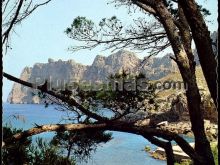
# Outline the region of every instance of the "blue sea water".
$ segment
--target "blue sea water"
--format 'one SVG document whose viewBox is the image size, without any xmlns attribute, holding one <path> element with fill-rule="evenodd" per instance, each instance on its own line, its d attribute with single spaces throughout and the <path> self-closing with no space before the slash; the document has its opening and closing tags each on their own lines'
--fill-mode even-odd
<svg viewBox="0 0 220 165">
<path fill-rule="evenodd" d="M 92 154 L 92 155 L 88 162 L 79 162 L 78 165 L 165 165 L 167 162 L 154 159 L 149 156 L 147 152 L 144 151 L 145 146 L 150 146 L 153 151 L 157 147 L 153 145 L 142 137 L 137 135 L 127 133 L 117 132 L 113 132 L 113 138 L 110 142 L 103 144 L 97 148 L 96 152 Z M 52 106 L 45 108 L 44 105 L 28 104 L 8 104 L 4 103 L 3 106 L 3 124 L 10 124 L 14 127 L 18 128 L 27 129 L 33 127 L 35 123 L 40 125 L 45 124 L 50 124 L 63 123 L 65 122 L 60 120 L 67 115 L 66 112 L 58 111 Z M 43 133 L 34 137 L 40 136 L 44 138 L 49 139 L 55 134 L 53 133 Z M 12 116 L 14 115 L 19 115 L 23 117 L 25 121 L 15 120 Z"/>
</svg>

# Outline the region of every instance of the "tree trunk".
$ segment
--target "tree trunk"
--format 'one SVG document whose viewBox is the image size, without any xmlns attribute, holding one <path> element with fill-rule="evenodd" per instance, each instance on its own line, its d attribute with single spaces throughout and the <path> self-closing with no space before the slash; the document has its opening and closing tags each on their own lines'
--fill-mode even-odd
<svg viewBox="0 0 220 165">
<path fill-rule="evenodd" d="M 184 47 L 186 53 L 189 60 L 189 64 L 194 74 L 195 71 L 195 68 L 196 64 L 194 60 L 194 57 L 193 52 L 191 47 L 192 43 L 192 38 L 190 28 L 186 18 L 183 12 L 182 8 L 180 4 L 178 4 L 178 13 L 179 19 L 175 21 L 175 23 L 178 28 L 180 32 L 179 35 L 181 36 L 181 40 Z"/>
<path fill-rule="evenodd" d="M 189 109 L 190 109 L 189 113 L 192 126 L 192 130 L 194 134 L 195 140 L 195 151 L 201 156 L 205 158 L 206 162 L 204 162 L 204 165 L 210 164 L 209 165 L 213 164 L 214 165 L 214 160 L 211 149 L 210 144 L 206 137 L 206 135 L 204 129 L 204 121 L 202 116 L 202 112 L 200 109 L 201 98 L 199 95 L 199 90 L 194 87 L 196 84 L 192 82 L 192 83 L 193 84 L 188 86 L 188 90 L 186 92 L 188 104 Z M 195 165 L 201 165 L 201 163 L 194 161 Z"/>
<path fill-rule="evenodd" d="M 156 5 L 155 9 L 158 13 L 160 20 L 164 27 L 166 31 L 176 58 L 176 61 L 183 79 L 184 83 L 186 83 L 188 88 L 186 91 L 186 95 L 188 103 L 190 119 L 192 126 L 192 130 L 194 134 L 195 138 L 195 149 L 198 154 L 204 158 L 205 162 L 201 163 L 195 161 L 196 164 L 207 164 L 214 165 L 214 161 L 211 150 L 210 145 L 206 137 L 204 127 L 204 123 L 201 110 L 200 107 L 201 99 L 196 81 L 195 70 L 193 65 L 193 61 L 190 61 L 189 55 L 187 56 L 186 52 L 182 43 L 179 35 L 176 29 L 177 28 L 174 23 L 174 21 L 171 14 L 170 13 L 161 1 L 158 1 L 157 5 Z"/>
<path fill-rule="evenodd" d="M 196 0 L 180 0 L 179 3 L 181 4 L 182 8 L 192 32 L 193 39 L 194 39 L 197 50 L 200 63 L 210 92 L 212 98 L 213 98 L 215 105 L 217 105 L 217 62 L 215 58 L 214 52 L 212 48 L 212 41 L 210 37 L 210 32 L 209 32 L 202 15 L 195 1 Z"/>
<path fill-rule="evenodd" d="M 172 147 L 171 142 L 167 142 L 167 144 L 165 145 L 167 145 L 165 149 L 166 154 L 167 158 L 167 165 L 174 165 L 175 161 Z"/>
<path fill-rule="evenodd" d="M 174 155 L 173 152 L 172 146 L 170 141 L 167 142 L 160 140 L 159 139 L 152 136 L 149 136 L 145 135 L 144 137 L 150 141 L 151 143 L 156 145 L 164 149 L 166 154 L 167 161 L 167 165 L 174 165 L 175 161 Z"/>
</svg>

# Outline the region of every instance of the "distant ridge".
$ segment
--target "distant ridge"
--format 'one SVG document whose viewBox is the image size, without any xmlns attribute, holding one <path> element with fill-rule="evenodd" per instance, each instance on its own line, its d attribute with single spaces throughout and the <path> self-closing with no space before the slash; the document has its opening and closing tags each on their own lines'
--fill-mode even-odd
<svg viewBox="0 0 220 165">
<path fill-rule="evenodd" d="M 73 60 L 63 61 L 62 60 L 54 61 L 52 58 L 48 59 L 48 63 L 37 63 L 32 67 L 25 67 L 22 72 L 20 76 L 21 79 L 29 82 L 36 83 L 43 83 L 45 79 L 51 80 L 52 84 L 56 86 L 56 83 L 61 80 L 61 83 L 67 83 L 71 81 L 88 81 L 92 82 L 99 81 L 105 81 L 110 74 L 121 72 L 123 70 L 128 71 L 132 74 L 135 74 L 137 72 L 137 68 L 139 68 L 138 71 L 144 73 L 150 79 L 154 80 L 159 79 L 169 74 L 178 71 L 177 64 L 168 57 L 172 54 L 168 54 L 160 58 L 154 57 L 148 58 L 144 67 L 140 68 L 142 60 L 138 58 L 136 54 L 132 52 L 125 50 L 121 50 L 106 57 L 105 56 L 97 55 L 92 64 L 93 65 L 88 66 L 77 63 Z M 32 89 L 27 88 L 15 83 L 8 97 L 7 101 L 10 103 L 40 103 L 40 99 L 37 97 L 32 95 Z"/>
</svg>

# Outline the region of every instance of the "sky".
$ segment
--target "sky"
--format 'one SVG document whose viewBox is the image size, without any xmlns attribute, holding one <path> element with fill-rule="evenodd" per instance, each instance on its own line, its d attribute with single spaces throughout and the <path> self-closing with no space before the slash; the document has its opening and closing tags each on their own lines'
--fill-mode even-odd
<svg viewBox="0 0 220 165">
<path fill-rule="evenodd" d="M 107 17 L 116 16 L 126 24 L 130 24 L 133 17 L 136 18 L 143 15 L 137 12 L 134 16 L 128 14 L 127 9 L 122 7 L 116 9 L 113 4 L 106 4 L 111 0 L 83 0 L 79 1 L 71 0 L 53 0 L 48 4 L 40 8 L 37 10 L 19 25 L 15 27 L 15 33 L 12 34 L 11 39 L 11 44 L 12 50 L 9 50 L 6 55 L 3 56 L 3 71 L 17 77 L 19 77 L 24 67 L 27 66 L 31 67 L 36 63 L 47 63 L 49 57 L 55 60 L 63 59 L 62 60 L 74 59 L 77 62 L 87 65 L 91 65 L 96 55 L 104 55 L 106 56 L 111 54 L 110 50 L 104 52 L 102 47 L 96 48 L 92 50 L 82 50 L 74 53 L 67 50 L 73 44 L 73 40 L 69 39 L 64 32 L 67 27 L 70 26 L 74 18 L 78 16 L 84 16 L 96 22 L 100 21 L 102 18 Z M 217 0 L 198 0 L 198 3 L 209 9 L 212 15 L 207 17 L 209 30 L 212 32 L 218 29 L 217 20 L 218 13 L 217 10 Z M 3 93 L 2 100 L 6 101 L 9 93 L 12 88 L 13 82 L 3 78 Z M 138 54 L 140 58 L 146 55 L 145 52 Z"/>
</svg>

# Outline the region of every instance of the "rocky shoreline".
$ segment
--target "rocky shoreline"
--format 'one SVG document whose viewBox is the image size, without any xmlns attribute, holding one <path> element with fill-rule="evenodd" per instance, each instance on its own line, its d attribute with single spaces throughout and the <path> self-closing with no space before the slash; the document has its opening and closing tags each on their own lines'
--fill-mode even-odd
<svg viewBox="0 0 220 165">
<path fill-rule="evenodd" d="M 177 145 L 173 145 L 172 147 L 173 149 L 174 157 L 176 161 L 177 162 L 181 163 L 182 162 L 188 162 L 190 161 L 190 157 Z M 154 158 L 154 159 L 165 160 L 166 160 L 166 154 L 163 148 L 157 147 L 157 149 L 153 151 L 149 151 L 151 150 L 149 149 L 145 151 L 148 152 L 150 156 Z M 217 146 L 218 144 L 218 143 L 216 140 L 215 142 L 211 142 L 211 146 Z M 195 146 L 194 142 L 190 143 L 189 144 L 193 147 Z"/>
<path fill-rule="evenodd" d="M 173 149 L 174 157 L 177 162 L 181 162 L 189 159 L 191 158 L 184 152 L 182 150 L 178 145 L 173 145 L 172 147 Z M 158 147 L 155 151 L 151 151 L 149 152 L 151 157 L 155 158 L 156 159 L 162 160 L 166 160 L 166 156 L 165 152 L 163 148 Z M 193 147 L 194 147 L 194 143 L 188 143 Z"/>
<path fill-rule="evenodd" d="M 158 124 L 158 129 L 168 130 L 168 131 L 183 135 L 187 137 L 193 138 L 193 134 L 191 130 L 191 125 L 190 121 L 182 121 L 169 123 L 168 121 L 164 121 Z M 217 145 L 218 137 L 218 125 L 215 123 L 211 123 L 210 120 L 204 120 L 204 123 L 206 134 L 211 144 L 213 144 Z M 177 145 L 173 145 L 173 151 L 175 159 L 178 162 L 182 162 L 189 161 L 190 159 L 190 157 Z M 157 147 L 157 149 L 153 151 L 150 150 L 150 148 L 146 147 L 148 149 L 144 149 L 148 152 L 150 156 L 156 159 L 162 160 L 166 160 L 166 156 L 165 152 L 163 148 Z M 194 147 L 194 142 L 190 142 L 192 143 L 188 143 L 193 147 Z"/>
<path fill-rule="evenodd" d="M 167 130 L 171 132 L 177 133 L 178 134 L 182 134 L 189 137 L 193 137 L 193 134 L 191 130 L 191 125 L 190 121 L 184 121 L 168 123 L 169 122 L 165 121 L 163 122 L 158 124 L 158 128 L 160 129 Z M 210 120 L 204 120 L 204 124 L 207 137 L 208 137 L 209 141 L 216 141 L 218 136 L 218 125 L 215 123 L 211 123 Z"/>
</svg>

